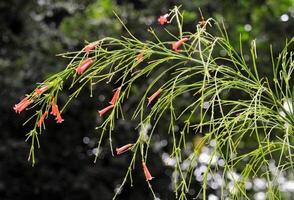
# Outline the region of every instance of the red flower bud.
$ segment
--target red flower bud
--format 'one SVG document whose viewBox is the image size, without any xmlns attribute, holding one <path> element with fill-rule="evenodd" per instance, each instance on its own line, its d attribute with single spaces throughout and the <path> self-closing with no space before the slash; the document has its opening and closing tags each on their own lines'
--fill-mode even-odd
<svg viewBox="0 0 294 200">
<path fill-rule="evenodd" d="M 44 114 L 42 115 L 37 123 L 37 126 L 40 127 L 41 127 L 41 125 L 44 121 L 46 117 L 48 114 L 47 110 L 46 112 L 42 113 Z"/>
<path fill-rule="evenodd" d="M 116 148 L 116 152 L 118 156 L 119 155 L 131 149 L 133 145 L 134 144 L 129 144 L 125 145 L 119 148 Z"/>
<path fill-rule="evenodd" d="M 90 66 L 91 66 L 91 65 L 93 62 L 93 60 L 89 58 L 85 60 L 81 62 L 81 63 L 76 69 L 77 74 L 79 74 L 79 75 L 83 74 L 86 69 Z"/>
<path fill-rule="evenodd" d="M 89 43 L 89 44 L 85 46 L 83 50 L 87 53 L 88 53 L 95 48 L 96 48 L 96 47 L 98 43 L 96 42 L 91 42 L 93 43 Z"/>
<path fill-rule="evenodd" d="M 159 96 L 162 90 L 163 89 L 158 89 L 156 92 L 149 97 L 147 97 L 148 101 L 148 105 L 157 97 Z"/>
<path fill-rule="evenodd" d="M 36 88 L 35 91 L 34 95 L 37 96 L 39 96 L 48 90 L 48 86 L 46 85 L 44 86 L 43 86 L 40 88 Z"/>
<path fill-rule="evenodd" d="M 166 14 L 165 15 L 159 16 L 158 19 L 159 24 L 164 25 L 165 23 L 169 23 L 167 19 L 167 17 L 170 15 Z"/>
<path fill-rule="evenodd" d="M 139 63 L 143 61 L 144 59 L 144 50 L 140 51 L 140 52 L 136 57 L 136 59 Z"/>
<path fill-rule="evenodd" d="M 99 111 L 98 112 L 101 118 L 106 112 L 107 112 L 114 107 L 114 105 L 110 105 L 108 106 L 103 109 Z"/>
<path fill-rule="evenodd" d="M 121 87 L 117 88 L 110 102 L 109 102 L 111 105 L 115 105 L 119 97 L 120 91 L 121 91 Z"/>
<path fill-rule="evenodd" d="M 177 53 L 179 51 L 179 47 L 185 42 L 190 39 L 186 38 L 182 38 L 182 39 L 178 41 L 173 43 L 172 45 L 172 49 L 176 51 Z"/>
</svg>

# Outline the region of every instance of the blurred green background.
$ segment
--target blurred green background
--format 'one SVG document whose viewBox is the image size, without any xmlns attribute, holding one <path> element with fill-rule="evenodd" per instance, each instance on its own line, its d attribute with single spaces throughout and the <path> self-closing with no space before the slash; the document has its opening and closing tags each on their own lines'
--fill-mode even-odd
<svg viewBox="0 0 294 200">
<path fill-rule="evenodd" d="M 127 34 L 112 12 L 114 11 L 120 16 L 134 35 L 143 40 L 151 38 L 147 30 L 151 25 L 156 30 L 163 41 L 166 35 L 157 23 L 157 17 L 165 13 L 175 5 L 182 5 L 185 21 L 185 30 L 194 31 L 196 25 L 200 19 L 198 7 L 200 7 L 205 18 L 213 18 L 220 22 L 224 21 L 233 45 L 237 48 L 239 44 L 240 33 L 244 44 L 245 54 L 250 52 L 248 48 L 252 39 L 256 39 L 259 57 L 260 67 L 264 67 L 264 74 L 270 73 L 269 44 L 273 45 L 274 53 L 279 52 L 284 45 L 287 38 L 293 37 L 294 28 L 294 0 L 188 0 L 184 1 L 170 0 L 32 0 L 1 0 L 0 5 L 0 103 L 1 116 L 0 127 L 0 199 L 12 200 L 17 199 L 68 199 L 72 200 L 79 199 L 111 199 L 116 187 L 119 185 L 126 170 L 130 159 L 128 155 L 112 158 L 107 146 L 96 164 L 93 164 L 97 135 L 94 128 L 99 120 L 97 115 L 98 103 L 105 101 L 103 94 L 111 94 L 112 87 L 101 87 L 96 90 L 94 98 L 89 98 L 87 91 L 72 103 L 69 109 L 64 113 L 65 122 L 59 126 L 53 123 L 47 125 L 47 129 L 41 137 L 41 148 L 38 152 L 36 166 L 32 167 L 27 161 L 29 146 L 24 140 L 30 125 L 23 127 L 22 123 L 31 115 L 30 111 L 19 115 L 14 113 L 12 107 L 27 93 L 35 88 L 37 82 L 41 82 L 49 75 L 63 68 L 66 64 L 67 60 L 57 57 L 59 53 L 81 49 L 87 41 L 93 41 L 108 36 L 119 37 Z M 170 178 L 172 169 L 160 162 L 163 153 L 168 150 L 166 144 L 158 138 L 160 148 L 153 148 L 149 166 L 156 178 L 153 184 L 155 190 L 162 199 L 175 199 L 172 191 Z M 152 199 L 140 167 L 134 171 L 134 187 L 126 186 L 118 199 Z M 115 144 L 123 144 L 133 140 L 135 125 L 128 121 L 119 122 L 119 131 L 123 133 L 115 139 Z M 191 191 L 191 196 L 199 190 L 200 185 L 196 186 L 196 191 Z M 217 189 L 209 192 L 217 194 Z"/>
</svg>

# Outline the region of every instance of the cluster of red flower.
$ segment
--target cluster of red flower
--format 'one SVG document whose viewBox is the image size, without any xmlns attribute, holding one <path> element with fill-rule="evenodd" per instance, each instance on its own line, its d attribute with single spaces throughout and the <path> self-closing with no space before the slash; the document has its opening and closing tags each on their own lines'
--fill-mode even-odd
<svg viewBox="0 0 294 200">
<path fill-rule="evenodd" d="M 33 103 L 35 98 L 38 97 L 48 90 L 50 88 L 46 85 L 43 86 L 39 88 L 36 88 L 32 96 L 30 97 L 28 96 L 23 99 L 17 104 L 14 105 L 13 109 L 14 109 L 16 113 L 20 113 Z M 88 58 L 80 63 L 80 65 L 75 69 L 77 74 L 81 75 L 82 74 L 87 70 L 87 68 L 91 66 L 94 61 L 92 59 Z M 52 97 L 51 106 L 52 111 L 49 113 L 56 117 L 56 119 L 57 123 L 61 123 L 64 121 L 61 116 L 58 106 L 55 102 L 54 97 Z M 85 52 L 88 53 L 97 46 L 97 43 L 91 43 L 87 45 L 86 45 L 84 49 Z M 38 120 L 37 125 L 39 127 L 41 126 L 48 114 L 48 113 L 49 112 L 45 111 Z"/>
<path fill-rule="evenodd" d="M 114 107 L 116 103 L 119 98 L 120 93 L 121 89 L 121 87 L 120 87 L 118 88 L 117 88 L 110 102 L 109 103 L 110 105 L 106 107 L 99 111 L 98 111 L 100 116 L 102 117 L 105 113 Z M 116 151 L 117 155 L 123 154 L 124 153 L 132 149 L 133 145 L 134 144 L 127 144 L 119 148 L 116 148 Z M 151 176 L 151 174 L 148 169 L 144 161 L 142 162 L 143 168 L 143 170 L 147 181 L 149 181 L 153 179 L 154 177 Z M 160 95 L 161 89 L 159 89 L 153 94 L 149 97 L 148 98 L 148 105 L 158 96 Z"/>
<path fill-rule="evenodd" d="M 31 97 L 28 96 L 21 100 L 18 104 L 14 105 L 13 109 L 14 109 L 16 113 L 20 113 L 24 110 L 32 103 L 33 103 L 35 98 L 41 95 L 49 89 L 49 87 L 45 85 L 40 88 L 35 89 L 35 91 Z M 61 116 L 60 112 L 56 103 L 55 102 L 54 98 L 53 96 L 51 103 L 51 108 L 52 110 L 50 114 L 51 114 L 56 117 L 56 119 L 57 123 L 61 123 L 64 121 Z M 38 120 L 37 125 L 39 127 L 41 126 L 48 114 L 48 113 L 49 112 L 45 111 Z"/>
<path fill-rule="evenodd" d="M 20 113 L 33 103 L 35 99 L 41 95 L 49 89 L 49 85 L 45 85 L 41 87 L 36 89 L 32 95 L 26 97 L 13 107 L 16 113 Z M 115 92 L 108 106 L 98 111 L 100 117 L 101 117 L 115 106 L 119 98 L 120 92 L 122 87 L 118 87 Z M 82 75 L 94 62 L 94 60 L 90 58 L 85 59 L 81 61 L 81 63 L 74 69 L 78 75 Z M 58 106 L 55 101 L 55 97 L 52 97 L 51 104 L 51 110 L 50 114 L 56 117 L 55 119 L 57 123 L 61 123 L 64 121 L 60 113 Z M 172 49 L 177 52 L 180 52 L 179 48 L 189 39 L 185 37 L 173 43 L 172 44 Z M 119 148 L 116 148 L 117 155 L 124 153 L 132 149 L 133 144 L 127 144 Z M 88 55 L 92 50 L 96 48 L 99 42 L 93 42 L 86 45 L 83 49 Z M 153 178 L 148 169 L 145 162 L 142 161 L 143 170 L 147 181 L 153 180 Z M 161 94 L 162 89 L 160 88 L 153 94 L 147 98 L 148 102 L 147 106 L 157 97 Z M 169 14 L 165 14 L 158 18 L 158 22 L 162 25 L 166 24 L 171 22 L 168 20 Z M 37 126 L 40 127 L 48 115 L 48 111 L 45 111 L 40 117 L 37 122 Z M 138 62 L 142 62 L 144 58 L 144 49 L 137 55 L 136 59 Z"/>
</svg>

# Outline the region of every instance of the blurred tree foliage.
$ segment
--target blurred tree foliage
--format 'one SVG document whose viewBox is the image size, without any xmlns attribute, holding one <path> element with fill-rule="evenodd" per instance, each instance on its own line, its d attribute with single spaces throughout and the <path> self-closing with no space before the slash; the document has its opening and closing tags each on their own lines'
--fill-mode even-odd
<svg viewBox="0 0 294 200">
<path fill-rule="evenodd" d="M 42 137 L 39 159 L 36 167 L 32 168 L 26 160 L 28 147 L 24 141 L 26 130 L 21 125 L 26 117 L 24 113 L 19 117 L 12 112 L 12 107 L 26 92 L 30 91 L 49 74 L 63 68 L 66 60 L 56 57 L 58 53 L 75 50 L 82 48 L 85 41 L 91 41 L 108 36 L 119 37 L 127 34 L 115 16 L 113 10 L 117 13 L 134 35 L 143 40 L 150 38 L 148 30 L 150 26 L 154 27 L 162 40 L 169 39 L 159 28 L 156 17 L 163 14 L 175 5 L 181 5 L 185 13 L 185 26 L 187 31 L 193 31 L 197 22 L 201 20 L 198 8 L 201 8 L 203 15 L 206 19 L 211 17 L 219 21 L 223 20 L 233 45 L 238 47 L 240 35 L 246 51 L 252 39 L 256 39 L 258 50 L 258 55 L 262 58 L 259 66 L 265 66 L 265 73 L 269 73 L 269 44 L 273 45 L 274 52 L 278 52 L 284 44 L 286 39 L 293 36 L 294 14 L 294 0 L 259 0 L 255 1 L 239 0 L 168 0 L 82 0 L 11 0 L 9 1 L 0 1 L 0 55 L 1 117 L 0 126 L 1 130 L 0 139 L 0 199 L 22 199 L 26 198 L 37 199 L 98 199 L 110 199 L 115 188 L 120 182 L 128 163 L 128 157 L 112 158 L 107 150 L 103 153 L 101 158 L 95 166 L 92 162 L 93 158 L 91 150 L 95 148 L 96 136 L 94 129 L 97 119 L 97 101 L 103 102 L 105 98 L 101 94 L 110 94 L 111 88 L 105 87 L 96 91 L 96 96 L 89 101 L 86 92 L 77 99 L 65 114 L 66 121 L 62 126 L 48 125 L 46 133 Z M 158 162 L 160 158 L 154 155 L 154 161 L 150 165 L 157 179 L 154 183 L 154 187 L 163 199 L 169 199 L 174 198 L 169 189 L 171 171 Z M 139 168 L 134 175 L 135 187 L 125 188 L 120 199 L 150 199 L 141 171 Z M 134 128 L 131 122 L 120 122 L 120 132 L 124 132 L 124 137 L 117 138 L 117 144 L 132 140 Z"/>
</svg>

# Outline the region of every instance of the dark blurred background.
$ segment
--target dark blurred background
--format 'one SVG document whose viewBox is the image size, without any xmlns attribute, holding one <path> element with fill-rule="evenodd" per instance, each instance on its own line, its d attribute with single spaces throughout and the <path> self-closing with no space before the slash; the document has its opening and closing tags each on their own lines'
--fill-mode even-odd
<svg viewBox="0 0 294 200">
<path fill-rule="evenodd" d="M 93 41 L 108 36 L 119 37 L 127 34 L 112 12 L 114 11 L 121 17 L 134 35 L 143 40 L 151 37 L 147 31 L 149 26 L 154 27 L 163 41 L 166 36 L 157 23 L 157 17 L 165 13 L 175 5 L 181 5 L 185 13 L 185 30 L 193 31 L 200 18 L 198 9 L 200 7 L 205 18 L 212 17 L 220 22 L 224 21 L 233 45 L 238 48 L 240 33 L 244 44 L 245 52 L 249 54 L 248 46 L 251 40 L 256 38 L 260 65 L 264 67 L 264 74 L 269 73 L 270 58 L 268 45 L 272 44 L 275 53 L 281 50 L 286 40 L 293 36 L 294 28 L 294 0 L 258 0 L 254 1 L 240 0 L 188 0 L 184 1 L 168 0 L 36 0 L 0 0 L 0 112 L 0 199 L 10 200 L 19 199 L 65 199 L 76 200 L 85 199 L 92 200 L 96 199 L 103 200 L 111 199 L 115 190 L 122 180 L 130 160 L 130 155 L 112 157 L 106 142 L 97 163 L 93 164 L 98 135 L 94 128 L 100 120 L 97 115 L 97 105 L 106 101 L 102 94 L 111 95 L 112 86 L 95 89 L 94 98 L 90 98 L 87 91 L 74 101 L 64 114 L 65 121 L 61 124 L 49 123 L 41 138 L 41 149 L 37 151 L 37 163 L 33 168 L 27 160 L 29 145 L 25 141 L 25 134 L 30 130 L 30 125 L 22 126 L 31 113 L 25 112 L 19 115 L 14 113 L 12 107 L 27 93 L 33 90 L 38 82 L 42 82 L 49 75 L 64 68 L 68 60 L 55 56 L 60 53 L 77 50 L 83 47 L 85 41 Z M 169 152 L 166 141 L 158 135 L 158 145 L 151 150 L 149 167 L 156 178 L 153 184 L 156 193 L 163 199 L 174 199 L 174 195 L 171 191 L 171 168 L 161 161 L 165 151 Z M 118 199 L 152 199 L 141 168 L 137 167 L 133 174 L 134 186 L 130 187 L 128 182 Z M 120 146 L 135 139 L 135 124 L 127 120 L 118 122 L 119 135 L 115 137 L 114 145 Z M 198 191 L 200 186 L 195 185 L 196 189 L 191 191 L 191 195 Z"/>
</svg>

